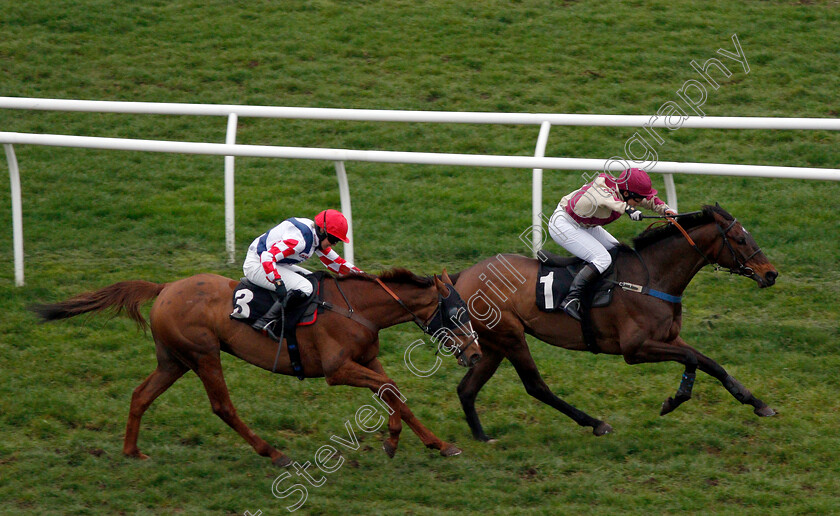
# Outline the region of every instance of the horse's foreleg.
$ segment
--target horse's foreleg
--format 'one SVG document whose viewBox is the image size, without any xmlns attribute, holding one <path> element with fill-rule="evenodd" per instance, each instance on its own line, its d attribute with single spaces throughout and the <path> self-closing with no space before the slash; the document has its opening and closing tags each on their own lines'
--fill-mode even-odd
<svg viewBox="0 0 840 516">
<path fill-rule="evenodd" d="M 667 361 L 673 361 L 681 363 L 685 366 L 680 385 L 674 397 L 667 398 L 662 404 L 660 415 L 668 414 L 680 405 L 691 398 L 698 363 L 698 359 L 696 351 L 686 346 L 680 346 L 652 340 L 647 340 L 632 353 L 624 354 L 625 361 L 629 364 L 649 363 Z"/>
<path fill-rule="evenodd" d="M 142 416 L 156 398 L 164 392 L 188 370 L 186 366 L 174 361 L 159 360 L 157 368 L 142 384 L 133 391 L 124 440 L 123 455 L 147 460 L 148 456 L 140 452 L 137 445 L 140 423 Z"/>
<path fill-rule="evenodd" d="M 419 421 L 410 409 L 407 404 L 394 393 L 385 390 L 384 394 L 389 398 L 385 400 L 390 406 L 399 408 L 399 417 L 408 424 L 411 429 L 420 439 L 426 447 L 431 448 L 438 449 L 443 456 L 452 456 L 460 454 L 461 450 L 452 444 L 442 441 Z M 375 358 L 367 365 L 370 369 L 383 375 L 387 375 L 378 359 Z"/>
<path fill-rule="evenodd" d="M 352 361 L 347 361 L 325 378 L 328 385 L 344 385 L 367 388 L 375 392 L 381 392 L 383 386 L 390 385 L 396 390 L 396 384 L 383 372 L 378 372 Z M 389 436 L 383 444 L 383 449 L 389 457 L 393 458 L 396 452 L 402 427 L 399 404 L 400 400 L 395 397 L 386 396 L 384 400 L 389 407 L 389 417 L 388 421 L 389 431 Z"/>
<path fill-rule="evenodd" d="M 530 353 L 523 336 L 522 342 L 509 352 L 507 357 L 514 366 L 528 394 L 556 409 L 572 419 L 580 426 L 588 426 L 593 428 L 593 433 L 598 436 L 610 433 L 613 429 L 609 424 L 594 418 L 571 405 L 555 395 L 544 382 Z"/>
<path fill-rule="evenodd" d="M 754 413 L 759 416 L 766 417 L 775 415 L 776 411 L 771 408 L 765 403 L 756 397 L 736 379 L 728 374 L 723 367 L 710 358 L 706 356 L 689 346 L 679 337 L 673 342 L 678 346 L 692 351 L 697 359 L 700 370 L 719 380 L 727 390 L 738 401 L 743 404 L 748 404 L 754 407 Z"/>
<path fill-rule="evenodd" d="M 469 369 L 458 386 L 457 392 L 469 426 L 475 439 L 486 442 L 494 440 L 485 434 L 475 408 L 475 401 L 478 393 L 485 384 L 495 373 L 504 356 L 500 353 L 484 345 L 486 340 L 482 339 L 482 358 L 476 365 Z"/>
<path fill-rule="evenodd" d="M 292 461 L 285 455 L 270 445 L 254 433 L 238 416 L 235 408 L 231 401 L 222 370 L 220 358 L 217 351 L 215 354 L 206 354 L 197 358 L 196 372 L 205 387 L 213 412 L 238 433 L 252 446 L 259 455 L 269 457 L 276 466 L 287 467 Z"/>
</svg>

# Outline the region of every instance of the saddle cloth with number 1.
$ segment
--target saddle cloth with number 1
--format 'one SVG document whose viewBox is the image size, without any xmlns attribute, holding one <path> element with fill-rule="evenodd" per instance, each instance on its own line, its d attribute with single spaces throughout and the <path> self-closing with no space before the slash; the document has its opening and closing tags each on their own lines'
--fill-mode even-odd
<svg viewBox="0 0 840 516">
<path fill-rule="evenodd" d="M 562 311 L 560 304 L 568 292 L 574 277 L 585 262 L 576 258 L 569 258 L 541 251 L 548 259 L 541 261 L 536 286 L 536 304 L 541 311 L 548 312 Z M 609 305 L 612 299 L 615 276 L 615 267 L 611 266 L 599 279 L 584 292 L 582 303 L 591 307 L 601 307 Z M 610 251 L 614 258 L 617 247 Z"/>
</svg>

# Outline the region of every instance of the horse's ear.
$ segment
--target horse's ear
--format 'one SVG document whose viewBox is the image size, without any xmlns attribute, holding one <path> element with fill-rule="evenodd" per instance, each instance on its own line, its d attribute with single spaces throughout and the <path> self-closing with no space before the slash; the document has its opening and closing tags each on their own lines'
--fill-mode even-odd
<svg viewBox="0 0 840 516">
<path fill-rule="evenodd" d="M 444 268 L 442 272 L 441 276 L 444 282 L 449 285 L 454 285 L 453 281 L 451 279 L 448 274 L 446 269 Z"/>
<path fill-rule="evenodd" d="M 717 201 L 715 204 L 715 205 L 717 208 L 721 208 L 721 207 Z"/>
<path fill-rule="evenodd" d="M 441 280 L 437 275 L 433 275 L 434 279 L 435 285 L 440 295 L 444 297 L 449 297 L 449 290 L 447 286 Z"/>
</svg>

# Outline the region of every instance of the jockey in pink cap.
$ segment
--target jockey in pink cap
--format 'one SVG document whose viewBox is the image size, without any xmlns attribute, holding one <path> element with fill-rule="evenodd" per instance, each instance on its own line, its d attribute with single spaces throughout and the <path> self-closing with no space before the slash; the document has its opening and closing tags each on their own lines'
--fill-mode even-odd
<svg viewBox="0 0 840 516">
<path fill-rule="evenodd" d="M 608 250 L 620 243 L 602 227 L 612 222 L 626 212 L 632 220 L 641 220 L 642 213 L 634 207 L 640 206 L 654 211 L 661 215 L 676 215 L 674 211 L 656 196 L 657 192 L 652 186 L 651 179 L 644 170 L 633 168 L 623 171 L 617 178 L 605 173 L 600 174 L 595 180 L 562 198 L 549 222 L 549 233 L 554 241 L 571 253 L 587 262 L 574 278 L 568 294 L 560 305 L 567 314 L 580 321 L 580 297 L 587 284 L 593 281 L 610 267 L 612 260 Z"/>
<path fill-rule="evenodd" d="M 244 274 L 252 283 L 277 293 L 276 302 L 267 313 L 253 325 L 258 329 L 267 329 L 280 313 L 282 307 L 296 298 L 302 300 L 307 299 L 313 292 L 312 284 L 305 276 L 311 273 L 298 265 L 316 254 L 327 268 L 340 275 L 363 272 L 334 252 L 330 247 L 340 241 L 347 243 L 348 222 L 342 213 L 333 209 L 328 209 L 317 214 L 313 220 L 304 218 L 289 218 L 255 239 L 249 247 L 243 267 Z"/>
</svg>

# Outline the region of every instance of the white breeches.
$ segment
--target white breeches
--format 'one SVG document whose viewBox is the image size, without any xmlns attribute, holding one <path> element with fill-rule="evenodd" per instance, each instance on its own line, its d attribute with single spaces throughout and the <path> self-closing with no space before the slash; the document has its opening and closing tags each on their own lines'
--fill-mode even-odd
<svg viewBox="0 0 840 516">
<path fill-rule="evenodd" d="M 608 250 L 620 244 L 614 237 L 601 226 L 583 227 L 561 208 L 555 211 L 548 224 L 549 233 L 553 240 L 574 255 L 593 264 L 602 274 L 611 264 L 611 258 Z"/>
<path fill-rule="evenodd" d="M 303 276 L 311 275 L 311 272 L 297 265 L 276 263 L 275 266 L 287 290 L 288 291 L 297 290 L 307 295 L 312 294 L 313 290 L 311 282 Z M 260 286 L 269 290 L 274 291 L 275 287 L 273 283 L 269 282 L 258 256 L 256 253 L 248 252 L 243 267 L 243 271 L 246 277 L 252 282 Z"/>
</svg>

